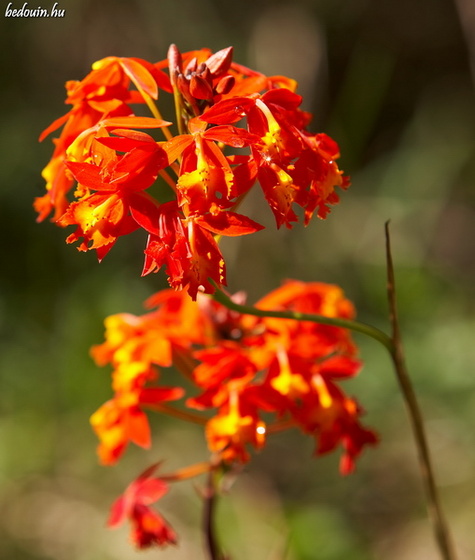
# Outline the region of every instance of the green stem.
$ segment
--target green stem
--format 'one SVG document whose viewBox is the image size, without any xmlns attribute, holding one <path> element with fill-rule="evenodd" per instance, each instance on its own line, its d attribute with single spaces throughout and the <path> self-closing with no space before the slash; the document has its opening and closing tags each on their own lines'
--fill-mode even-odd
<svg viewBox="0 0 475 560">
<path fill-rule="evenodd" d="M 394 346 L 390 337 L 385 333 L 379 329 L 370 325 L 361 322 L 343 318 L 322 316 L 323 315 L 303 313 L 289 310 L 283 311 L 277 311 L 261 309 L 251 306 L 237 304 L 221 290 L 216 286 L 216 291 L 213 295 L 214 299 L 229 309 L 239 312 L 239 313 L 261 317 L 267 317 L 287 319 L 292 319 L 300 321 L 307 321 L 319 324 L 325 324 L 348 329 L 353 331 L 362 333 L 376 340 L 385 346 L 389 352 L 393 352 Z"/>
<path fill-rule="evenodd" d="M 183 116 L 184 107 L 183 106 L 183 99 L 181 94 L 176 84 L 173 81 L 173 92 L 175 112 L 177 124 L 178 134 L 181 135 L 186 134 L 187 130 Z"/>
<path fill-rule="evenodd" d="M 160 175 L 172 190 L 173 190 L 175 194 L 177 190 L 175 181 L 171 178 L 169 174 L 163 169 L 159 171 Z"/>
<path fill-rule="evenodd" d="M 141 88 L 139 84 L 135 84 L 139 92 L 142 96 L 149 109 L 153 115 L 157 120 L 163 121 L 162 116 L 154 101 L 149 94 L 148 94 Z M 165 127 L 161 127 L 161 131 L 164 135 L 167 141 L 171 140 L 173 136 L 170 131 Z"/>
<path fill-rule="evenodd" d="M 421 477 L 426 494 L 428 514 L 432 524 L 436 541 L 443 560 L 456 560 L 456 556 L 449 531 L 440 502 L 434 474 L 422 415 L 408 372 L 405 361 L 396 303 L 396 294 L 394 270 L 391 253 L 389 230 L 389 222 L 385 223 L 387 273 L 387 287 L 393 347 L 390 352 L 397 378 L 407 409 L 418 453 Z"/>
</svg>

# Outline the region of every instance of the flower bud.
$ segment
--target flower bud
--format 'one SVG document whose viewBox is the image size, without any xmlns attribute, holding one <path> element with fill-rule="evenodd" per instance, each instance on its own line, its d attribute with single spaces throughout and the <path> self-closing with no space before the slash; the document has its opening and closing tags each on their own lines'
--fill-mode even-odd
<svg viewBox="0 0 475 560">
<path fill-rule="evenodd" d="M 197 99 L 211 100 L 213 97 L 213 91 L 211 85 L 204 79 L 198 75 L 193 75 L 190 81 L 190 92 L 193 97 Z"/>
<path fill-rule="evenodd" d="M 171 44 L 168 51 L 168 62 L 170 75 L 170 79 L 173 86 L 176 84 L 176 77 L 179 72 L 181 72 L 182 66 L 182 58 L 180 52 L 175 44 Z"/>
<path fill-rule="evenodd" d="M 217 52 L 210 57 L 206 62 L 207 67 L 208 67 L 211 73 L 215 78 L 220 76 L 224 74 L 228 71 L 231 64 L 233 52 L 233 47 L 228 47 Z"/>
<path fill-rule="evenodd" d="M 235 82 L 235 78 L 231 75 L 227 75 L 220 80 L 216 86 L 216 92 L 219 94 L 225 94 L 229 93 L 234 86 Z"/>
</svg>

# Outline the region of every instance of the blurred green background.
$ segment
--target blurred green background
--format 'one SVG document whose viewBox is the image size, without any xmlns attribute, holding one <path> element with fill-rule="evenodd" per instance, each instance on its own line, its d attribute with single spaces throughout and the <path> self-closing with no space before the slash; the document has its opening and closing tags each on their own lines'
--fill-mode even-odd
<svg viewBox="0 0 475 560">
<path fill-rule="evenodd" d="M 38 133 L 65 111 L 63 82 L 84 77 L 93 61 L 109 55 L 142 57 L 152 61 L 163 59 L 171 41 L 183 51 L 207 46 L 215 50 L 234 44 L 235 60 L 269 74 L 285 74 L 299 81 L 305 109 L 315 112 L 312 130 L 328 132 L 341 144 L 341 165 L 352 178 L 352 186 L 326 222 L 316 221 L 306 228 L 275 232 L 272 217 L 258 195 L 248 198 L 245 211 L 269 227 L 253 237 L 223 241 L 231 290 L 245 289 L 253 302 L 288 277 L 339 283 L 357 306 L 360 319 L 387 329 L 383 225 L 390 218 L 402 324 L 410 371 L 423 408 L 441 492 L 461 560 L 475 559 L 475 312 L 474 297 L 475 261 L 475 114 L 474 110 L 475 14 L 471 0 L 297 0 L 293 1 L 145 0 L 61 0 L 57 7 L 66 11 L 63 19 L 6 18 L 0 11 L 1 116 L 0 137 L 0 253 L 2 257 L 0 284 L 0 558 L 7 560 L 131 560 L 136 558 L 203 559 L 200 531 L 200 499 L 192 482 L 174 486 L 160 507 L 181 536 L 179 547 L 139 554 L 129 546 L 126 527 L 115 532 L 104 529 L 109 505 L 134 476 L 155 460 L 165 458 L 168 471 L 207 456 L 201 432 L 161 418 L 154 419 L 155 447 L 150 453 L 132 447 L 116 468 L 98 467 L 95 452 L 96 440 L 88 425 L 88 416 L 110 396 L 109 371 L 96 368 L 87 354 L 91 345 L 102 341 L 104 316 L 118 311 L 140 312 L 143 299 L 165 285 L 162 274 L 140 279 L 142 237 L 121 240 L 100 266 L 92 254 L 81 254 L 64 243 L 65 232 L 48 222 L 38 226 L 30 203 L 44 188 L 40 173 L 53 151 L 50 139 L 38 144 Z M 375 341 L 357 338 L 366 367 L 358 378 L 345 386 L 366 408 L 365 422 L 380 431 L 381 445 L 364 453 L 354 476 L 340 478 L 336 455 L 313 460 L 311 442 L 295 433 L 274 437 L 243 473 L 219 507 L 219 535 L 234 560 L 429 560 L 438 558 L 427 519 L 407 417 L 387 356 Z"/>
</svg>

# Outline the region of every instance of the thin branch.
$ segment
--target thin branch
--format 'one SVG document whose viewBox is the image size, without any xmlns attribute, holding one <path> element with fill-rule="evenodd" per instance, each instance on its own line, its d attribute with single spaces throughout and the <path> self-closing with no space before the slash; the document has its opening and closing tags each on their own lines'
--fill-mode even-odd
<svg viewBox="0 0 475 560">
<path fill-rule="evenodd" d="M 457 560 L 451 540 L 450 533 L 441 508 L 426 436 L 422 416 L 414 390 L 411 383 L 405 362 L 397 311 L 395 279 L 391 251 L 389 229 L 389 221 L 385 225 L 387 272 L 387 287 L 392 335 L 392 348 L 390 352 L 402 394 L 407 407 L 418 453 L 422 481 L 426 491 L 428 512 L 434 529 L 435 537 L 443 560 Z"/>
<path fill-rule="evenodd" d="M 174 482 L 183 480 L 195 477 L 200 475 L 206 472 L 210 472 L 214 467 L 208 460 L 204 462 L 196 463 L 194 464 L 175 471 L 172 473 L 164 474 L 160 476 L 161 480 L 169 482 Z"/>
</svg>

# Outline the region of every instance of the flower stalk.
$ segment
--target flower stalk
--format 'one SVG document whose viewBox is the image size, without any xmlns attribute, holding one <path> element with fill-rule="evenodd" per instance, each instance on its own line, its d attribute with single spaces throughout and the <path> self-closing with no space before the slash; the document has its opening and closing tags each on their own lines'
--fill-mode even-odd
<svg viewBox="0 0 475 560">
<path fill-rule="evenodd" d="M 426 495 L 428 514 L 433 526 L 436 541 L 443 560 L 456 560 L 456 556 L 448 526 L 445 519 L 440 501 L 435 479 L 433 467 L 422 415 L 413 386 L 410 379 L 405 360 L 397 309 L 395 277 L 391 249 L 389 226 L 389 222 L 385 223 L 385 228 L 387 274 L 387 293 L 388 297 L 390 321 L 392 332 L 392 347 L 390 353 L 401 392 L 407 408 L 417 450 L 420 469 L 420 474 Z"/>
<path fill-rule="evenodd" d="M 215 531 L 215 514 L 217 497 L 217 493 L 215 477 L 216 475 L 214 471 L 210 469 L 207 479 L 207 484 L 203 492 L 204 502 L 203 529 L 205 539 L 206 549 L 209 560 L 225 560 L 225 558 L 220 552 Z"/>
</svg>

